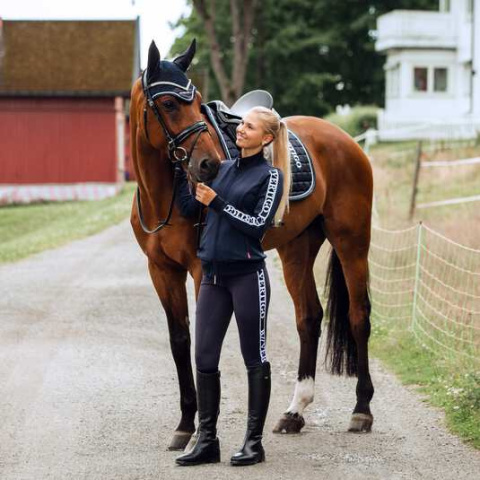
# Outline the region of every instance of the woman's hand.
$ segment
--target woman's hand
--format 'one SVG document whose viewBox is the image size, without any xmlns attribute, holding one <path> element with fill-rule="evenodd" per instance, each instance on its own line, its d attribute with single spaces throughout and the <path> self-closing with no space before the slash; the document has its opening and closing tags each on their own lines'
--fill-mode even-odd
<svg viewBox="0 0 480 480">
<path fill-rule="evenodd" d="M 207 206 L 211 203 L 211 201 L 217 196 L 216 192 L 209 187 L 202 183 L 198 183 L 196 187 L 196 200 Z"/>
</svg>

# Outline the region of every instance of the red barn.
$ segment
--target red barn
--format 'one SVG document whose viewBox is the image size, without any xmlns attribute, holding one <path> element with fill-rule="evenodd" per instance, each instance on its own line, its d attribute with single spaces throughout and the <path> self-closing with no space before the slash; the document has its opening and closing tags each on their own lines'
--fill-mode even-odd
<svg viewBox="0 0 480 480">
<path fill-rule="evenodd" d="M 126 121 L 127 102 L 132 84 L 140 72 L 139 39 L 139 25 L 137 19 L 116 21 L 0 21 L 0 203 L 22 202 L 40 200 L 99 198 L 113 194 L 118 191 L 125 177 L 126 147 L 128 143 Z"/>
</svg>

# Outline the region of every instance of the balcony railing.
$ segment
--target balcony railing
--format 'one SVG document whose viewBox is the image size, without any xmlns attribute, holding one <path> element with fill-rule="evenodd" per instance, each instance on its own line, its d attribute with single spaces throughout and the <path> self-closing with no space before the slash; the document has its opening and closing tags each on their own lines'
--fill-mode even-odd
<svg viewBox="0 0 480 480">
<path fill-rule="evenodd" d="M 377 22 L 378 32 L 378 36 L 376 46 L 376 51 L 383 51 L 394 48 L 456 48 L 457 41 L 457 37 L 455 17 L 450 13 L 418 11 L 396 10 L 379 17 Z"/>
</svg>

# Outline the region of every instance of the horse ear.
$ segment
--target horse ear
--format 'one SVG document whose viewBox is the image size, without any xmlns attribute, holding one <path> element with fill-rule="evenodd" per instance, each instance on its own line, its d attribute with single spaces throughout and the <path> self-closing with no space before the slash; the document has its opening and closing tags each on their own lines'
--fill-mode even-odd
<svg viewBox="0 0 480 480">
<path fill-rule="evenodd" d="M 191 43 L 188 49 L 183 53 L 174 59 L 174 63 L 183 71 L 186 72 L 191 63 L 196 51 L 196 39 L 194 38 Z"/>
<path fill-rule="evenodd" d="M 160 53 L 154 41 L 152 41 L 150 45 L 148 54 L 147 75 L 147 79 L 153 78 L 155 74 L 160 68 Z"/>
</svg>

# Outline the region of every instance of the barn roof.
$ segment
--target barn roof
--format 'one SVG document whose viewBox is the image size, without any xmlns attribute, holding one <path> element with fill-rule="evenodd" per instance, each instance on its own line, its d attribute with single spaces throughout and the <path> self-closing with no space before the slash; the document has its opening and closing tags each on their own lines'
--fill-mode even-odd
<svg viewBox="0 0 480 480">
<path fill-rule="evenodd" d="M 129 96 L 131 87 L 140 70 L 139 45 L 139 30 L 138 19 L 130 20 L 52 20 L 44 21 L 0 20 L 0 96 Z"/>
</svg>

